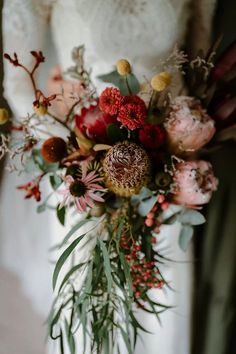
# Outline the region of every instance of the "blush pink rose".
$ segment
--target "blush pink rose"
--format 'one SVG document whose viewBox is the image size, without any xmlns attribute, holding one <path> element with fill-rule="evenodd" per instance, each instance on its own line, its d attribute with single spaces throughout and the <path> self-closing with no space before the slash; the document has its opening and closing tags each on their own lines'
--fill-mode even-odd
<svg viewBox="0 0 236 354">
<path fill-rule="evenodd" d="M 186 153 L 194 152 L 198 150 L 211 140 L 215 132 L 214 122 L 202 107 L 200 101 L 188 96 L 180 96 L 174 99 L 170 107 L 170 112 L 164 124 L 167 134 L 167 139 L 170 151 L 176 155 L 180 155 Z"/>
<path fill-rule="evenodd" d="M 173 179 L 175 184 L 175 191 L 173 195 L 173 199 L 174 203 L 189 206 L 199 206 L 207 203 L 211 200 L 212 192 L 216 190 L 218 182 L 213 173 L 212 165 L 208 162 L 201 160 L 193 161 L 181 162 L 177 164 Z"/>
</svg>

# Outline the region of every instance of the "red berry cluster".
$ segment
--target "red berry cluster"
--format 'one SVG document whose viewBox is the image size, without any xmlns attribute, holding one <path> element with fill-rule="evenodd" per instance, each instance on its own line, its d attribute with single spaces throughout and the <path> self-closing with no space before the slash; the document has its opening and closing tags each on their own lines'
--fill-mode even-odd
<svg viewBox="0 0 236 354">
<path fill-rule="evenodd" d="M 146 257 L 140 257 L 141 246 L 137 242 L 133 242 L 131 246 L 125 235 L 122 236 L 120 244 L 123 249 L 127 251 L 126 260 L 130 266 L 132 281 L 133 279 L 133 288 L 134 294 L 137 299 L 142 297 L 149 289 L 156 288 L 162 288 L 164 284 L 163 280 L 161 279 L 160 274 L 158 269 L 155 265 L 155 262 L 151 261 L 147 261 Z"/>
<path fill-rule="evenodd" d="M 163 211 L 167 209 L 169 207 L 169 203 L 165 200 L 165 196 L 163 195 L 158 195 L 157 198 L 157 202 L 150 212 L 148 214 L 145 220 L 145 225 L 148 227 L 155 227 L 153 231 L 156 233 L 159 233 L 160 231 L 160 222 L 155 219 L 156 213 L 157 212 L 159 208 Z"/>
</svg>

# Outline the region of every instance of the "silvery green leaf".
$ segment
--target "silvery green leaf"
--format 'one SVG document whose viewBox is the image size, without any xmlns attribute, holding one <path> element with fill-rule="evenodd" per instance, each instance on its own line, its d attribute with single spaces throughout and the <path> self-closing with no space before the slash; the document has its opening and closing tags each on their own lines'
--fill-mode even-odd
<svg viewBox="0 0 236 354">
<path fill-rule="evenodd" d="M 132 92 L 132 94 L 137 94 L 140 90 L 140 85 L 138 80 L 134 74 L 132 73 L 128 75 L 127 78 L 129 86 Z"/>
<path fill-rule="evenodd" d="M 124 95 L 129 95 L 130 93 L 128 87 L 127 88 L 126 78 L 118 74 L 117 70 L 115 70 L 107 74 L 98 76 L 98 80 L 99 79 L 104 82 L 113 84 L 115 86 L 119 88 L 123 96 Z M 137 79 L 134 74 L 133 75 L 132 73 L 127 76 L 127 80 L 130 88 L 132 92 L 132 94 L 137 94 L 140 90 L 140 85 Z"/>
<path fill-rule="evenodd" d="M 50 182 L 53 189 L 55 190 L 61 185 L 62 181 L 62 180 L 58 175 L 54 174 L 55 175 L 51 175 L 50 178 Z"/>
<path fill-rule="evenodd" d="M 182 224 L 199 225 L 205 223 L 206 219 L 205 218 L 199 211 L 191 209 L 186 209 L 179 215 L 178 219 Z"/>
<path fill-rule="evenodd" d="M 135 195 L 134 194 L 131 198 L 131 204 L 134 206 L 141 202 L 143 199 L 148 198 L 153 195 L 151 191 L 151 190 L 147 189 L 149 188 L 143 187 L 140 192 L 139 194 Z"/>
<path fill-rule="evenodd" d="M 66 207 L 65 209 L 64 205 L 61 209 L 59 204 L 57 207 L 56 213 L 57 211 L 57 217 L 61 224 L 64 226 L 65 222 Z"/>
<path fill-rule="evenodd" d="M 193 235 L 193 233 L 194 231 L 192 226 L 190 225 L 183 225 L 182 228 L 179 238 L 179 244 L 180 248 L 184 251 L 186 251 L 189 243 Z"/>
<path fill-rule="evenodd" d="M 149 213 L 156 203 L 157 200 L 156 197 L 157 196 L 153 196 L 149 198 L 141 201 L 138 208 L 138 211 L 141 216 L 147 216 L 148 212 Z"/>
<path fill-rule="evenodd" d="M 37 165 L 33 159 L 29 159 L 26 163 L 25 166 L 25 170 L 27 173 L 40 172 L 41 170 L 38 165 Z"/>
<path fill-rule="evenodd" d="M 44 204 L 40 204 L 37 208 L 37 213 L 41 213 L 45 211 L 47 206 L 46 207 L 46 203 L 42 203 Z"/>
</svg>

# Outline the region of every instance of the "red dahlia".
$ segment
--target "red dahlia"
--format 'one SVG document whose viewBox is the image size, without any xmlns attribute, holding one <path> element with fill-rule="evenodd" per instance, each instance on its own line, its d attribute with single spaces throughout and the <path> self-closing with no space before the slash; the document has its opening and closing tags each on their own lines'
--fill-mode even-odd
<svg viewBox="0 0 236 354">
<path fill-rule="evenodd" d="M 99 108 L 100 108 L 102 112 L 107 113 L 105 114 L 115 115 L 117 114 L 120 107 L 122 101 L 122 97 L 120 92 L 119 89 L 111 87 L 107 87 L 101 94 L 99 100 Z"/>
<path fill-rule="evenodd" d="M 128 96 L 124 96 L 123 99 L 122 104 L 132 103 L 133 104 L 141 105 L 146 112 L 146 107 L 145 103 L 139 96 L 135 95 L 130 95 Z"/>
<path fill-rule="evenodd" d="M 142 126 L 143 126 L 145 120 L 146 110 L 142 105 L 138 104 L 130 103 L 128 103 L 121 106 L 117 119 L 118 121 L 122 123 L 122 125 L 127 126 L 128 129 L 133 130 Z"/>
<path fill-rule="evenodd" d="M 165 135 L 164 131 L 160 126 L 156 125 L 146 124 L 143 128 L 139 130 L 139 139 L 142 146 L 148 149 L 155 149 L 161 146 L 163 143 L 165 139 Z"/>
</svg>

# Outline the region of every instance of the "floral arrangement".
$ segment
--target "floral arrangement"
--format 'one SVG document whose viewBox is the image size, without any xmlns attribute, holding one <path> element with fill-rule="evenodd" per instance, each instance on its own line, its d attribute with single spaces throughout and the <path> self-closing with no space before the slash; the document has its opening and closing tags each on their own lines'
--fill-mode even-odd
<svg viewBox="0 0 236 354">
<path fill-rule="evenodd" d="M 135 317 L 136 307 L 158 316 L 168 306 L 154 301 L 150 295 L 151 288 L 158 292 L 167 285 L 159 266 L 165 259 L 158 249 L 158 235 L 163 224 L 182 223 L 179 244 L 185 251 L 193 233 L 193 226 L 204 222 L 205 218 L 199 211 L 203 204 L 207 204 L 218 185 L 210 162 L 199 158 L 215 135 L 217 123 L 209 114 L 216 91 L 216 81 L 221 79 L 220 70 L 226 66 L 213 65 L 213 50 L 205 57 L 198 57 L 191 62 L 182 51 L 175 49 L 167 60 L 160 63 L 153 78 L 141 85 L 134 74 L 130 63 L 125 59 L 118 60 L 115 71 L 100 77 L 103 82 L 111 83 L 98 95 L 84 63 L 84 47 L 74 48 L 72 56 L 75 65 L 66 72 L 74 79 L 71 83 L 71 103 L 62 119 L 52 111 L 52 102 L 64 100 L 63 92 L 47 96 L 36 86 L 35 73 L 45 59 L 40 51 L 31 51 L 35 64 L 31 70 L 23 65 L 16 54 L 12 56 L 5 54 L 5 58 L 14 66 L 25 71 L 32 83 L 34 98 L 31 111 L 22 121 L 10 120 L 7 110 L 0 109 L 0 123 L 8 125 L 9 135 L 1 135 L 1 157 L 9 152 L 11 160 L 9 167 L 11 171 L 26 172 L 35 175 L 28 183 L 17 187 L 25 193 L 25 198 L 34 198 L 39 204 L 38 213 L 53 208 L 63 226 L 73 212 L 73 225 L 58 247 L 61 251 L 53 276 L 53 286 L 58 294 L 49 317 L 50 337 L 59 340 L 62 354 L 66 341 L 72 353 L 76 353 L 75 335 L 79 327 L 83 328 L 84 339 L 83 348 L 89 347 L 90 351 L 111 353 L 113 347 L 119 347 L 118 336 L 122 337 L 129 353 L 133 353 L 139 331 L 145 331 Z M 176 72 L 190 80 L 190 96 L 181 94 L 173 96 Z M 51 192 L 41 203 L 42 185 L 45 180 L 50 182 Z M 63 135 L 57 136 L 54 132 L 55 126 L 62 126 Z M 84 256 L 78 260 L 76 255 L 84 252 Z M 74 82 L 77 88 L 73 90 Z"/>
</svg>

